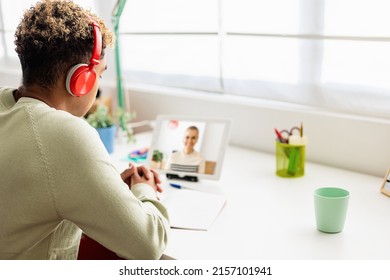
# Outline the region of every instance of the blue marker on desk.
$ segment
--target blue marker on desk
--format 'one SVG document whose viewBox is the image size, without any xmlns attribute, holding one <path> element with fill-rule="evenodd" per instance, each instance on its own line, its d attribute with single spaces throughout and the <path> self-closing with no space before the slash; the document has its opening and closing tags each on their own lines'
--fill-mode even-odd
<svg viewBox="0 0 390 280">
<path fill-rule="evenodd" d="M 170 183 L 170 186 L 175 188 L 180 189 L 185 188 L 185 187 L 179 184 Z"/>
</svg>

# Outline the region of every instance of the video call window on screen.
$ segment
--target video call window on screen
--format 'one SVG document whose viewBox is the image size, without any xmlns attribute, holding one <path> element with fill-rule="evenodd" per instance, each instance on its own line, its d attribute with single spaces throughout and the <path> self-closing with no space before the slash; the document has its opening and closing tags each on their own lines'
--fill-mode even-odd
<svg viewBox="0 0 390 280">
<path fill-rule="evenodd" d="M 224 120 L 177 116 L 158 116 L 157 122 L 153 137 L 149 158 L 151 168 L 157 169 L 160 173 L 173 174 L 180 176 L 195 176 L 204 178 L 215 179 L 219 178 L 226 146 L 228 141 L 230 126 L 230 121 Z"/>
</svg>

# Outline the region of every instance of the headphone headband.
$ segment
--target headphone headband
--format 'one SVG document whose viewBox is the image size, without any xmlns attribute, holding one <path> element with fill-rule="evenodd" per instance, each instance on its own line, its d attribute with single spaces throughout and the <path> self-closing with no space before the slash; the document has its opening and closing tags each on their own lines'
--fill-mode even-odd
<svg viewBox="0 0 390 280">
<path fill-rule="evenodd" d="M 90 60 L 90 66 L 99 64 L 102 48 L 102 36 L 100 31 L 100 27 L 93 19 L 92 21 L 93 31 L 94 41 L 94 45 L 92 53 L 92 56 Z"/>
</svg>

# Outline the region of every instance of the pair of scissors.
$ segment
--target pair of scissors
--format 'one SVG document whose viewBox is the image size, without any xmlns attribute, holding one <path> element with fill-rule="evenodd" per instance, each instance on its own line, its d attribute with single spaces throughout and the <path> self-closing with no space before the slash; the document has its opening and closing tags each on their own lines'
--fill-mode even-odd
<svg viewBox="0 0 390 280">
<path fill-rule="evenodd" d="M 284 140 L 285 139 L 286 139 L 285 143 L 288 143 L 289 138 L 294 134 L 294 131 L 297 131 L 299 136 L 301 133 L 301 129 L 299 127 L 295 126 L 293 127 L 289 130 L 285 129 L 281 130 L 280 133 Z"/>
</svg>

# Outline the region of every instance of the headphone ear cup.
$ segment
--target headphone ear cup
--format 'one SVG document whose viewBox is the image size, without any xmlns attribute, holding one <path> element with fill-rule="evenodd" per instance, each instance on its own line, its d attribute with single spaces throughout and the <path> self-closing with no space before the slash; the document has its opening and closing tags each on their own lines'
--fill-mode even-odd
<svg viewBox="0 0 390 280">
<path fill-rule="evenodd" d="M 96 81 L 97 75 L 95 70 L 91 67 L 86 64 L 77 64 L 71 68 L 68 72 L 66 80 L 66 89 L 71 95 L 79 97 L 85 95 L 91 91 Z"/>
</svg>

